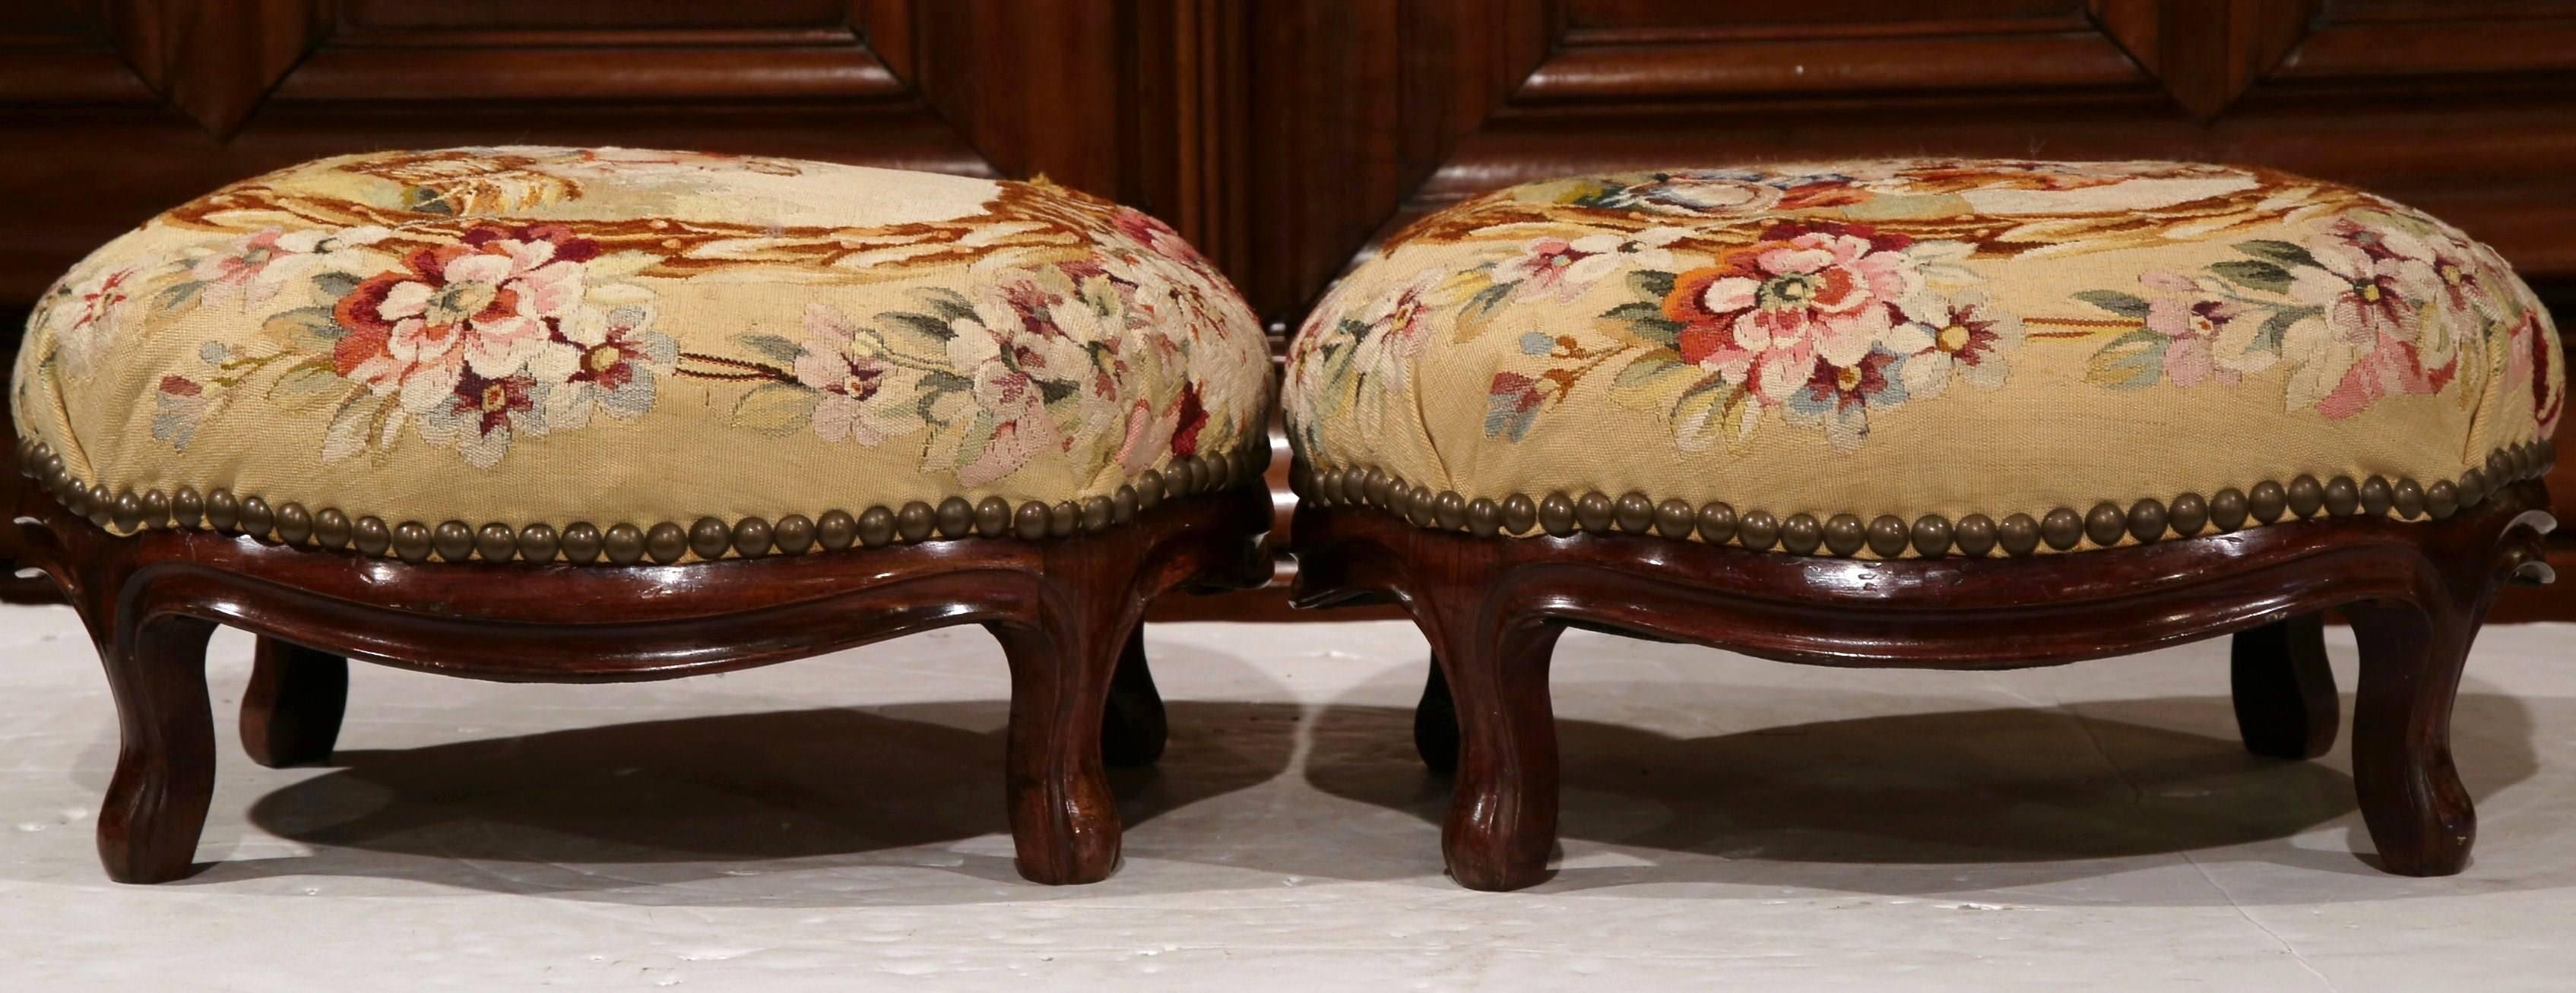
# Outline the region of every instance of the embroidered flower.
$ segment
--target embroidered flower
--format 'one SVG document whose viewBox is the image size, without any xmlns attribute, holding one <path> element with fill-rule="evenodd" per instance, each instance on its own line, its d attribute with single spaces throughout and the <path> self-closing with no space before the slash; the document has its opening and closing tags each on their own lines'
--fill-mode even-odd
<svg viewBox="0 0 2576 993">
<path fill-rule="evenodd" d="M 353 268 L 362 262 L 355 249 L 388 239 L 393 232 L 378 226 L 359 226 L 336 231 L 306 229 L 289 231 L 273 227 L 244 235 L 211 249 L 198 249 L 187 280 L 177 290 L 196 293 L 206 304 L 245 307 L 266 302 L 288 286 L 323 270 Z"/>
<path fill-rule="evenodd" d="M 1485 429 L 1487 437 L 1504 437 L 1512 441 L 1523 440 L 1548 396 L 1544 382 L 1521 374 L 1509 372 L 1497 372 L 1490 381 Z"/>
<path fill-rule="evenodd" d="M 123 338 L 130 320 L 129 302 L 141 281 L 138 267 L 103 267 L 77 279 L 68 276 L 46 296 L 38 322 L 48 331 L 58 357 L 72 376 L 83 376 Z"/>
<path fill-rule="evenodd" d="M 1909 395 L 1904 383 L 1907 358 L 1883 349 L 1874 349 L 1849 364 L 1818 364 L 1809 380 L 1785 398 L 1781 406 L 1792 423 L 1822 423 L 1833 446 L 1843 450 L 1855 449 L 1867 435 L 1869 410 L 1873 407 L 1885 408 L 1906 401 Z"/>
<path fill-rule="evenodd" d="M 1902 251 L 1911 240 L 1857 226 L 1811 230 L 1782 225 L 1754 245 L 1724 253 L 1714 266 L 1682 273 L 1663 302 L 1664 315 L 1681 326 L 1676 345 L 1684 361 L 1747 382 L 1768 402 L 1784 402 L 1821 374 L 1818 363 L 1843 369 L 1857 364 L 1893 330 L 1901 316 L 1898 304 L 1923 288 L 1913 259 Z"/>
<path fill-rule="evenodd" d="M 582 304 L 586 287 L 582 263 L 598 254 L 595 243 L 554 227 L 523 227 L 511 232 L 489 227 L 468 231 L 460 245 L 418 249 L 404 258 L 403 267 L 366 278 L 335 304 L 333 314 L 346 333 L 334 349 L 340 375 L 366 384 L 379 395 L 399 394 L 406 409 L 420 414 L 457 394 L 468 372 L 486 384 L 534 370 L 535 378 L 558 382 L 568 379 L 579 364 L 571 349 L 549 349 L 556 328 Z"/>
<path fill-rule="evenodd" d="M 1669 270 L 1675 257 L 1665 246 L 1689 234 L 1684 228 L 1660 227 L 1641 230 L 1632 234 L 1601 233 L 1568 240 L 1554 237 L 1537 239 L 1525 246 L 1521 254 L 1498 265 L 1493 276 L 1495 283 L 1516 283 L 1515 293 L 1525 298 L 1551 295 L 1561 300 L 1572 300 L 1605 277 L 1626 268 Z"/>
<path fill-rule="evenodd" d="M 835 310 L 817 303 L 807 307 L 803 319 L 809 338 L 792 363 L 796 382 L 820 394 L 810 418 L 814 433 L 823 440 L 873 446 L 924 426 L 915 401 L 915 374 L 875 349 Z"/>
<path fill-rule="evenodd" d="M 2252 339 L 2264 317 L 2252 307 L 2204 289 L 2199 283 L 2178 273 L 2155 272 L 2142 275 L 2139 281 L 2155 293 L 2148 297 L 2144 327 L 2169 339 L 2160 364 L 2163 377 L 2177 386 L 2190 387 L 2206 381 L 2229 386 L 2238 381 L 2241 372 L 2255 372 L 2269 366 L 2278 353 L 2252 348 Z"/>
<path fill-rule="evenodd" d="M 1906 356 L 1903 382 L 1909 397 L 1928 398 L 1940 395 L 1954 377 L 1984 390 L 2002 387 L 2007 373 L 2006 353 L 2019 349 L 2025 336 L 2020 318 L 1996 307 L 1982 291 L 1970 290 L 1944 301 L 1928 294 L 1903 308 L 1914 322 L 1889 337 L 1889 350 Z"/>
<path fill-rule="evenodd" d="M 2289 294 L 2301 303 L 2321 308 L 2324 320 L 2296 323 L 2284 335 L 2284 353 L 2300 365 L 2292 377 L 2290 395 L 2293 405 L 2311 402 L 2329 418 L 2348 418 L 2384 396 L 2438 392 L 2455 370 L 2456 343 L 2446 336 L 2435 342 L 2418 341 L 2424 326 L 2421 310 L 2439 285 L 2430 264 L 2418 253 L 2422 243 L 2396 233 L 2341 230 L 2350 223 L 2341 221 L 2333 236 L 2307 245 L 2316 264 L 2294 270 Z"/>
</svg>

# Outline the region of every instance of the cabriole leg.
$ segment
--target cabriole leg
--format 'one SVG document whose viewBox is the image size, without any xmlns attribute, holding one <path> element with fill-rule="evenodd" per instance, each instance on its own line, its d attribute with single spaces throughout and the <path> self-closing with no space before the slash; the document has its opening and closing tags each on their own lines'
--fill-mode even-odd
<svg viewBox="0 0 2576 993">
<path fill-rule="evenodd" d="M 2330 748 L 2338 731 L 2340 702 L 2323 644 L 2323 614 L 2301 615 L 2234 635 L 2231 663 L 2234 708 L 2243 744 L 2252 753 L 2286 759 L 2318 758 Z"/>
<path fill-rule="evenodd" d="M 243 698 L 240 716 L 240 736 L 252 760 L 272 768 L 324 762 L 329 758 L 344 716 L 349 668 L 344 658 L 263 636 L 257 642 L 253 672 Z"/>
</svg>

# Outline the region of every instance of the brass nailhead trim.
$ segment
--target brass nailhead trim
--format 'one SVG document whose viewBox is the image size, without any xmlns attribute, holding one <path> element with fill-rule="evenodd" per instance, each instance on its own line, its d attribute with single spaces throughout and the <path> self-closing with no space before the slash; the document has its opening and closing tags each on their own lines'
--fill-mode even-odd
<svg viewBox="0 0 2576 993">
<path fill-rule="evenodd" d="M 773 522 L 760 517 L 608 525 L 574 522 L 558 530 L 546 523 L 387 522 L 375 516 L 355 517 L 338 508 L 285 503 L 273 507 L 258 495 L 239 495 L 226 488 L 111 492 L 71 477 L 61 457 L 42 442 L 20 438 L 15 449 L 22 474 L 39 481 L 68 511 L 121 534 L 163 528 L 216 530 L 294 546 L 395 557 L 407 562 L 485 562 L 674 564 L 694 554 L 700 559 L 749 558 L 970 537 L 1039 539 L 1105 532 L 1170 499 L 1257 483 L 1270 464 L 1271 447 L 1264 436 L 1225 454 L 1182 456 L 1163 470 L 1148 470 L 1106 497 L 1015 505 L 999 495 L 972 502 L 961 496 L 865 509 L 857 514 L 835 509 L 814 518 L 790 514 Z M 1454 492 L 1435 497 L 1424 488 L 1419 504 L 1426 521 L 1463 529 L 1471 515 L 1468 503 Z M 1524 532 L 1530 524 L 1491 502 L 1479 500 L 1496 528 L 1516 519 Z"/>
<path fill-rule="evenodd" d="M 2365 515 L 2440 519 L 2477 504 L 2508 483 L 2545 476 L 2556 456 L 2547 441 L 2533 440 L 2502 447 L 2455 479 L 2423 484 L 2410 478 L 2295 475 L 2287 484 L 2267 479 L 2244 490 L 2229 487 L 2207 496 L 2194 492 L 2122 503 L 2102 501 L 2088 508 L 2054 507 L 2041 514 L 2013 513 L 1998 521 L 1982 513 L 1951 520 L 1941 515 L 1863 517 L 1842 512 L 1820 520 L 1804 512 L 1783 519 L 1761 510 L 1741 511 L 1719 500 L 1697 505 L 1632 491 L 1614 498 L 1601 491 L 1471 498 L 1393 477 L 1381 467 L 1295 468 L 1290 478 L 1301 499 L 1325 506 L 1368 506 L 1395 512 L 1417 526 L 1486 536 L 1567 536 L 1582 532 L 1644 534 L 1752 549 L 1851 557 L 1865 550 L 1879 557 L 2030 556 L 2044 547 L 2060 551 L 2182 538 L 2293 519 Z"/>
</svg>

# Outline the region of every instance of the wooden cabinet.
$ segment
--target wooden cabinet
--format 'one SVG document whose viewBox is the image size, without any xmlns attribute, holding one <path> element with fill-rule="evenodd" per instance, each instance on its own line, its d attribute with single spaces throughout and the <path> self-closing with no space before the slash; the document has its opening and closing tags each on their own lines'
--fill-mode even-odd
<svg viewBox="0 0 2576 993">
<path fill-rule="evenodd" d="M 2073 158 L 2171 157 L 2266 164 L 2366 186 L 2452 220 L 2504 250 L 2562 315 L 2576 315 L 2576 134 L 2576 0 L 1806 0 L 1793 4 L 1684 0 L 459 0 L 427 5 L 391 0 L 21 0 L 0 10 L 0 192 L 11 206 L 0 254 L 0 313 L 20 313 L 53 275 L 93 245 L 157 210 L 225 181 L 319 155 L 382 147 L 517 142 L 695 147 L 980 174 L 1037 174 L 1138 205 L 1170 220 L 1231 272 L 1280 335 L 1332 277 L 1390 224 L 1481 189 L 1573 170 L 1911 153 Z M 2509 605 L 2576 619 L 2576 586 Z M 2576 459 L 2567 459 L 2554 488 L 2576 522 Z M 2569 536 L 2561 569 L 2576 569 L 2576 533 Z"/>
</svg>

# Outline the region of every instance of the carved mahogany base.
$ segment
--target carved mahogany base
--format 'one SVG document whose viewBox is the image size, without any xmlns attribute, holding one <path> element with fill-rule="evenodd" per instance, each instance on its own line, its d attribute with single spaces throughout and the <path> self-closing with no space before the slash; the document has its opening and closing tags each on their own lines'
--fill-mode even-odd
<svg viewBox="0 0 2576 993">
<path fill-rule="evenodd" d="M 1292 524 L 1300 607 L 1393 601 L 1410 613 L 1433 646 L 1434 668 L 1416 717 L 1416 745 L 1427 765 L 1456 777 L 1442 842 L 1450 875 L 1471 889 L 1508 890 L 1542 881 L 1556 838 L 1558 760 L 1547 678 L 1555 639 L 1568 625 L 1713 646 L 1780 660 L 1834 666 L 1997 669 L 2068 663 L 2232 633 L 2236 715 L 2248 750 L 2291 759 L 2321 755 L 2335 739 L 2337 698 L 2321 642 L 2321 612 L 2340 608 L 2353 625 L 2362 652 L 2352 743 L 2358 800 L 2384 870 L 2405 875 L 2447 875 L 2464 867 L 2474 836 L 2474 811 L 2449 757 L 2449 717 L 2469 645 L 2501 583 L 2548 581 L 2541 537 L 2555 526 L 2539 483 L 2519 483 L 2441 522 L 2334 517 L 2108 550 L 2031 558 L 1862 560 L 1760 553 L 1640 535 L 1581 533 L 1566 537 L 1490 538 L 1417 527 L 1381 510 L 1306 506 Z"/>
<path fill-rule="evenodd" d="M 165 882 L 189 873 L 213 786 L 214 734 L 204 673 L 204 644 L 217 623 L 262 636 L 240 720 L 244 747 L 263 765 L 327 760 L 345 707 L 348 659 L 480 679 L 537 682 L 597 682 L 663 679 L 765 665 L 956 624 L 984 624 L 1002 644 L 1012 677 L 1005 791 L 1021 874 L 1039 883 L 1068 884 L 1102 880 L 1118 863 L 1122 827 L 1104 767 L 1152 762 L 1163 750 L 1164 717 L 1145 659 L 1139 626 L 1147 600 L 1175 588 L 1209 591 L 1261 585 L 1272 573 L 1262 542 L 1272 515 L 1267 491 L 1252 488 L 1170 501 L 1104 533 L 1038 541 L 978 537 L 844 552 L 647 567 L 464 563 L 418 564 L 281 546 L 217 532 L 160 530 L 119 538 L 67 513 L 30 487 L 19 505 L 22 564 L 43 570 L 80 612 L 98 646 L 118 709 L 123 743 L 97 828 L 101 856 L 110 877 L 123 882 Z"/>
</svg>

